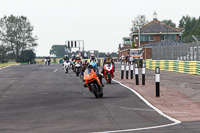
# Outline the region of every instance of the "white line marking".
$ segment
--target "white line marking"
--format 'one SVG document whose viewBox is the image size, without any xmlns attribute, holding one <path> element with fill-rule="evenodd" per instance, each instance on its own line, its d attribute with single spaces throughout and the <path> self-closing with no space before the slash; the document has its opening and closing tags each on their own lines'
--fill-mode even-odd
<svg viewBox="0 0 200 133">
<path fill-rule="evenodd" d="M 58 70 L 57 69 L 53 71 L 55 72 L 54 73 Z"/>
<path fill-rule="evenodd" d="M 145 111 L 150 111 L 151 112 L 155 110 L 152 109 L 148 109 L 136 108 L 132 108 L 124 107 L 120 106 L 122 107 L 114 106 L 108 106 L 111 107 L 120 108 L 121 109 L 132 110 Z"/>
<path fill-rule="evenodd" d="M 160 114 L 162 116 L 168 119 L 173 122 L 174 122 L 174 123 L 163 125 L 148 127 L 141 128 L 131 129 L 119 130 L 111 131 L 95 132 L 96 133 L 110 133 L 125 132 L 135 131 L 142 130 L 146 130 L 150 129 L 161 128 L 171 126 L 176 125 L 181 123 L 181 121 L 175 119 L 165 114 L 157 108 L 155 107 L 144 98 L 137 92 L 131 88 L 125 85 L 118 81 L 114 80 L 112 81 L 116 82 L 122 86 L 128 89 L 134 93 L 145 103 L 150 107 Z"/>
<path fill-rule="evenodd" d="M 172 123 L 170 124 L 163 125 L 157 126 L 148 127 L 142 128 L 131 129 L 119 130 L 111 131 L 97 132 L 92 132 L 95 133 L 115 133 L 124 132 L 137 131 L 144 130 L 153 129 L 166 127 L 171 126 L 178 124 L 180 123 Z"/>
</svg>

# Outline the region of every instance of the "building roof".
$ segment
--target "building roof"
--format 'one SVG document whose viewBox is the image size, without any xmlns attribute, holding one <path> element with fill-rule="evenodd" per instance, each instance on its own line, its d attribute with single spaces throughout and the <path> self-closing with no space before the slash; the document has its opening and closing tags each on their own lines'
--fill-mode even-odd
<svg viewBox="0 0 200 133">
<path fill-rule="evenodd" d="M 170 26 L 165 24 L 166 23 L 163 23 L 156 19 L 157 20 L 154 20 L 147 24 L 142 27 L 141 28 L 140 32 L 143 33 L 168 33 L 166 32 L 171 33 L 176 33 L 178 34 L 184 30 L 184 28 L 174 28 Z M 134 36 L 134 34 L 138 34 L 139 30 L 137 30 L 132 33 Z"/>
</svg>

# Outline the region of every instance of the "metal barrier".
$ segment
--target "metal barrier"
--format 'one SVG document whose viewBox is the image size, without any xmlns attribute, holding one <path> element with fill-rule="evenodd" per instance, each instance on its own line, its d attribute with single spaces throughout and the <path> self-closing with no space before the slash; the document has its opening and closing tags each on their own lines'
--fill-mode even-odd
<svg viewBox="0 0 200 133">
<path fill-rule="evenodd" d="M 186 43 L 170 40 L 164 40 L 162 41 L 149 44 L 150 45 L 152 46 L 152 59 L 155 60 L 174 60 L 191 61 L 200 61 L 200 42 L 198 41 L 194 42 Z"/>
</svg>

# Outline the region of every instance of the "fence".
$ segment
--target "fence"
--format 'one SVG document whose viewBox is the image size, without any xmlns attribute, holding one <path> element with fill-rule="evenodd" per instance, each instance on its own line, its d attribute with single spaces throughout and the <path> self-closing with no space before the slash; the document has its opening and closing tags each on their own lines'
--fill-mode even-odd
<svg viewBox="0 0 200 133">
<path fill-rule="evenodd" d="M 170 60 L 144 60 L 145 64 L 146 64 L 146 68 L 150 69 L 155 70 L 156 67 L 160 67 L 160 70 L 174 71 L 183 73 L 194 74 L 200 75 L 200 61 L 186 61 Z"/>
<path fill-rule="evenodd" d="M 198 39 L 194 42 L 185 43 L 181 42 L 169 40 L 165 40 L 160 42 L 153 43 L 148 46 L 151 46 L 152 48 L 152 60 L 174 60 L 191 61 L 200 61 L 200 43 Z"/>
</svg>

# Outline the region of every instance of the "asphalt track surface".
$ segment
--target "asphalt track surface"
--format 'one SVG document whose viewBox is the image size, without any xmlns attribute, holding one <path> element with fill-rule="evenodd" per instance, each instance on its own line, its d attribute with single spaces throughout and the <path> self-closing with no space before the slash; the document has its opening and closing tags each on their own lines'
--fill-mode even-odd
<svg viewBox="0 0 200 133">
<path fill-rule="evenodd" d="M 0 133 L 75 133 L 104 132 L 108 131 L 113 132 L 137 132 L 142 133 L 146 132 L 151 133 L 169 133 L 173 132 L 180 133 L 200 133 L 200 122 L 190 122 L 173 125 L 167 125 L 174 123 L 157 112 L 144 103 L 138 96 L 128 89 L 115 82 L 111 84 L 103 83 L 105 84 L 104 91 L 104 98 L 96 99 L 93 94 L 88 91 L 88 89 L 83 87 L 83 82 L 70 70 L 68 74 L 64 73 L 61 65 L 56 64 L 56 65 L 47 66 L 43 65 L 29 65 L 13 66 L 0 70 Z"/>
</svg>

